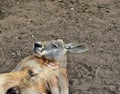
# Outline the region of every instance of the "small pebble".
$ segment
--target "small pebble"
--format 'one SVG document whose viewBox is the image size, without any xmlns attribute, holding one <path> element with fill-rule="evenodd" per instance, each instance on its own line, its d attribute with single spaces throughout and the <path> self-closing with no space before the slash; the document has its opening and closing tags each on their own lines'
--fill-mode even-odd
<svg viewBox="0 0 120 94">
<path fill-rule="evenodd" d="M 27 23 L 28 24 L 30 24 L 32 21 L 33 23 L 33 21 L 29 19 Z"/>
<path fill-rule="evenodd" d="M 90 17 L 89 21 L 93 20 L 91 19 Z"/>
<path fill-rule="evenodd" d="M 3 13 L 5 13 L 5 11 L 3 10 L 0 11 Z"/>
<path fill-rule="evenodd" d="M 10 61 L 6 61 L 5 65 L 8 65 L 6 66 L 10 65 L 11 62 Z"/>
<path fill-rule="evenodd" d="M 16 37 L 15 35 L 15 39 L 18 39 L 17 35 Z"/>
<path fill-rule="evenodd" d="M 120 88 L 119 86 L 119 90 L 120 92 Z"/>
<path fill-rule="evenodd" d="M 110 84 L 110 89 L 113 90 L 115 90 L 115 86 L 111 85 Z"/>
<path fill-rule="evenodd" d="M 32 35 L 31 37 L 34 38 L 36 36 Z"/>
<path fill-rule="evenodd" d="M 17 6 L 18 5 L 21 3 L 17 2 Z"/>
<path fill-rule="evenodd" d="M 12 56 L 15 56 L 15 52 L 12 52 Z"/>
<path fill-rule="evenodd" d="M 74 8 L 69 8 L 72 10 L 74 10 Z"/>
</svg>

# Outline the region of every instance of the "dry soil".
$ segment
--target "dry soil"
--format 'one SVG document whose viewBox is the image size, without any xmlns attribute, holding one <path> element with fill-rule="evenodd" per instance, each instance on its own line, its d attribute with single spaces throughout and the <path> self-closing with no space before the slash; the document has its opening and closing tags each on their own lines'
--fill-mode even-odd
<svg viewBox="0 0 120 94">
<path fill-rule="evenodd" d="M 89 51 L 83 54 L 74 54 L 68 53 L 68 62 L 67 66 L 69 74 L 69 84 L 70 94 L 120 94 L 120 0 L 0 0 L 0 73 L 11 71 L 23 58 L 31 54 L 32 54 L 32 46 L 35 41 L 48 40 L 56 39 L 61 38 L 67 43 L 72 42 L 76 42 L 85 44 L 89 47 Z"/>
</svg>

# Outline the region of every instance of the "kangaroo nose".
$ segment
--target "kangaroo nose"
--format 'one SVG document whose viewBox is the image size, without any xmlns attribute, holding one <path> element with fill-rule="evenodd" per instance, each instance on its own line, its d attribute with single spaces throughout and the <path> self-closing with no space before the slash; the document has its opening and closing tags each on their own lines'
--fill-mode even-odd
<svg viewBox="0 0 120 94">
<path fill-rule="evenodd" d="M 42 44 L 39 42 L 35 42 L 34 44 L 34 48 L 42 48 Z"/>
</svg>

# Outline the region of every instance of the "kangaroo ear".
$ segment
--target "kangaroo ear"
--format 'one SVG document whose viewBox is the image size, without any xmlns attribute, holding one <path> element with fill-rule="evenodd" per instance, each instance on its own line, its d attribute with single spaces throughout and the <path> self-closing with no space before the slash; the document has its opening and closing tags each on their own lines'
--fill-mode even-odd
<svg viewBox="0 0 120 94">
<path fill-rule="evenodd" d="M 85 45 L 74 43 L 68 43 L 70 44 L 66 44 L 65 47 L 67 51 L 74 53 L 82 53 L 88 51 L 88 49 Z"/>
</svg>

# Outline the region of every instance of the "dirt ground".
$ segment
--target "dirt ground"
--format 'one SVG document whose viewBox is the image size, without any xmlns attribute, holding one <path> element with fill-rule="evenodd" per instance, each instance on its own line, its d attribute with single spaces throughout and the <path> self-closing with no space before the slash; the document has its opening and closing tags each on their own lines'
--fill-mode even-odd
<svg viewBox="0 0 120 94">
<path fill-rule="evenodd" d="M 32 48 L 33 42 L 43 40 L 48 40 L 62 38 L 66 43 L 73 42 L 84 43 L 89 47 L 89 51 L 83 54 L 74 54 L 68 53 L 68 64 L 67 66 L 69 74 L 69 84 L 70 94 L 120 94 L 120 0 L 0 0 L 0 73 L 7 72 L 13 69 L 18 63 L 20 61 L 25 57 L 32 54 Z"/>
</svg>

